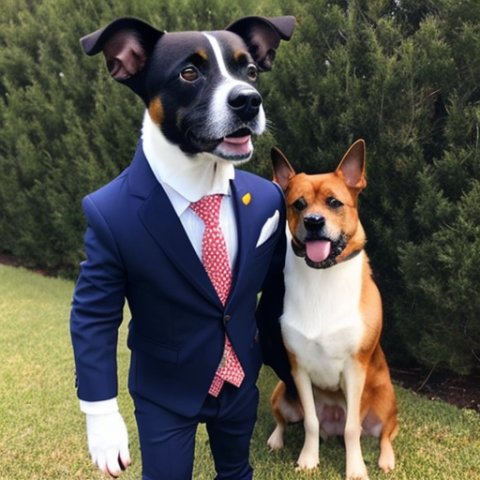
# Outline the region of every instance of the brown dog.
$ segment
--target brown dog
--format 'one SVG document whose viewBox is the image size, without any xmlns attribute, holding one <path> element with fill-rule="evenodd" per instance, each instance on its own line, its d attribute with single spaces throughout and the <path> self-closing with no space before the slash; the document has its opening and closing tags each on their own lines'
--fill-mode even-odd
<svg viewBox="0 0 480 480">
<path fill-rule="evenodd" d="M 361 432 L 368 433 L 380 438 L 379 467 L 386 472 L 394 469 L 395 459 L 391 442 L 398 431 L 396 399 L 387 364 L 379 342 L 382 326 L 382 307 L 380 294 L 373 280 L 367 256 L 364 249 L 366 237 L 358 216 L 358 195 L 366 187 L 365 168 L 365 142 L 359 139 L 351 146 L 334 172 L 316 175 L 296 174 L 284 155 L 277 149 L 272 150 L 275 181 L 281 185 L 286 195 L 288 224 L 287 235 L 289 241 L 286 260 L 284 313 L 281 319 L 282 335 L 290 359 L 292 375 L 298 392 L 298 399 L 288 395 L 283 381 L 277 385 L 272 396 L 272 407 L 277 425 L 267 444 L 274 450 L 283 447 L 283 436 L 286 424 L 304 420 L 305 441 L 297 463 L 300 469 L 313 469 L 319 464 L 319 436 L 344 435 L 346 450 L 346 475 L 348 479 L 367 479 L 368 475 L 362 455 L 360 441 Z"/>
</svg>

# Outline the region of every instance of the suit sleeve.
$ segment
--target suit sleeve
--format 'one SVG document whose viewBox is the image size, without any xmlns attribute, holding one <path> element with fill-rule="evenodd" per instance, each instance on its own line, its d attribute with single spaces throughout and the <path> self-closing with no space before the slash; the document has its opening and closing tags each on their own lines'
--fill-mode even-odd
<svg viewBox="0 0 480 480">
<path fill-rule="evenodd" d="M 122 321 L 126 286 L 126 277 L 122 261 L 113 235 L 107 223 L 91 197 L 87 196 L 82 203 L 88 225 L 85 235 L 85 246 L 86 260 L 81 263 L 80 272 L 74 291 L 70 321 L 70 328 L 75 360 L 78 398 L 87 401 L 100 401 L 117 396 L 118 387 L 116 354 L 117 350 L 118 329 Z"/>
<path fill-rule="evenodd" d="M 285 263 L 286 245 L 285 227 L 286 221 L 285 203 L 283 194 L 277 185 L 281 198 L 281 202 L 278 242 L 270 266 L 263 284 L 262 293 L 256 312 L 257 324 L 264 363 L 272 368 L 278 377 L 285 382 L 290 391 L 295 388 L 291 375 L 288 357 L 282 339 L 280 324 L 280 318 L 283 312 L 283 303 L 285 288 L 283 272 Z"/>
</svg>

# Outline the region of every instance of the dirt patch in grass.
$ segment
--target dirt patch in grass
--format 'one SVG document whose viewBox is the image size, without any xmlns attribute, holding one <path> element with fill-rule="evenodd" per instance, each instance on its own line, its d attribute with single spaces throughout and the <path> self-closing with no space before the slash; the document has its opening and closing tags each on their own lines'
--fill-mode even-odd
<svg viewBox="0 0 480 480">
<path fill-rule="evenodd" d="M 440 399 L 461 408 L 470 408 L 480 413 L 480 373 L 467 376 L 461 376 L 446 372 L 429 371 L 420 367 L 408 369 L 402 368 L 390 367 L 392 378 L 394 382 L 415 392 L 420 395 L 425 396 L 431 399 Z"/>
<path fill-rule="evenodd" d="M 26 263 L 22 262 L 12 255 L 0 252 L 0 264 L 15 267 L 22 267 L 32 271 L 33 272 L 43 275 L 48 276 L 49 272 L 46 270 L 37 268 L 33 268 Z"/>
<path fill-rule="evenodd" d="M 0 264 L 4 264 L 4 265 L 17 267 L 21 266 L 21 263 L 11 255 L 5 254 L 0 252 Z"/>
</svg>

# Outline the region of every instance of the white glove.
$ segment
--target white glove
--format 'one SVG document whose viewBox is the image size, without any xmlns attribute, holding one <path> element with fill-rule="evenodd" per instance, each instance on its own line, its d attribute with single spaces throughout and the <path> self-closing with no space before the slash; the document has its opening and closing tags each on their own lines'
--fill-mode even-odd
<svg viewBox="0 0 480 480">
<path fill-rule="evenodd" d="M 118 477 L 125 468 L 129 466 L 131 462 L 128 445 L 128 432 L 124 420 L 118 411 L 103 413 L 87 413 L 92 408 L 84 408 L 86 404 L 92 406 L 101 402 L 82 402 L 82 410 L 87 410 L 86 419 L 88 443 L 89 450 L 92 460 L 98 467 L 101 471 L 114 477 Z"/>
</svg>

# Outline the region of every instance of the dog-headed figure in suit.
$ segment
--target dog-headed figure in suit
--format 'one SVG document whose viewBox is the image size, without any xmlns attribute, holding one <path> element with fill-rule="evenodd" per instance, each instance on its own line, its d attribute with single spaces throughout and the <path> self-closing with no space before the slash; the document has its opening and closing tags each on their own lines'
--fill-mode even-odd
<svg viewBox="0 0 480 480">
<path fill-rule="evenodd" d="M 129 382 L 139 432 L 144 480 L 192 478 L 195 432 L 200 421 L 206 424 L 218 479 L 250 479 L 249 444 L 255 420 L 258 397 L 256 382 L 262 360 L 275 364 L 275 340 L 280 338 L 276 316 L 283 286 L 282 273 L 285 250 L 284 226 L 285 214 L 283 194 L 275 184 L 249 173 L 235 170 L 234 165 L 250 160 L 253 150 L 251 136 L 263 133 L 266 121 L 257 82 L 258 73 L 270 70 L 280 41 L 290 39 L 294 28 L 294 17 L 244 17 L 221 31 L 165 33 L 136 18 L 120 18 L 80 40 L 88 56 L 103 52 L 110 75 L 133 90 L 146 104 L 142 133 L 131 165 L 111 182 L 82 200 L 87 223 L 85 256 L 75 288 L 71 316 L 71 329 L 81 410 L 86 413 L 89 449 L 94 462 L 106 473 L 116 477 L 130 462 L 127 431 L 117 405 L 117 337 L 126 298 L 132 317 L 129 326 L 128 345 L 131 350 Z M 265 292 L 257 310 L 257 294 Z M 264 330 L 270 334 L 261 346 Z"/>
</svg>

